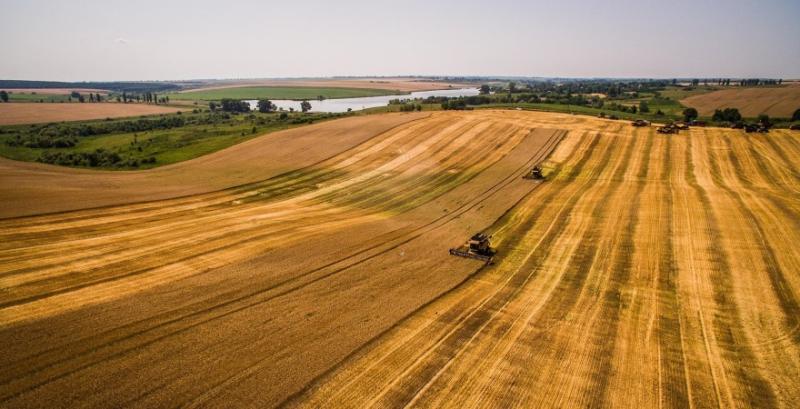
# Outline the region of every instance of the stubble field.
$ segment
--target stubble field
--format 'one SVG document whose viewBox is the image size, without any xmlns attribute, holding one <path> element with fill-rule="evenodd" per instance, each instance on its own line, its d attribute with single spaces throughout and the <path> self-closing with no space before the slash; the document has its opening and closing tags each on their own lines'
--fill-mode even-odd
<svg viewBox="0 0 800 409">
<path fill-rule="evenodd" d="M 680 101 L 683 105 L 696 108 L 702 116 L 711 116 L 716 109 L 731 108 L 737 108 L 744 117 L 755 117 L 761 114 L 766 114 L 772 117 L 790 118 L 795 110 L 800 109 L 800 85 L 793 83 L 780 87 L 753 87 L 725 89 L 688 97 Z"/>
<path fill-rule="evenodd" d="M 204 158 L 145 172 L 122 174 L 110 184 L 126 192 L 137 192 L 143 178 L 160 171 L 165 188 L 148 195 L 104 196 L 103 174 L 82 173 L 84 193 L 98 192 L 98 197 L 64 207 L 63 200 L 20 211 L 51 191 L 61 199 L 79 195 L 68 189 L 47 188 L 76 172 L 41 165 L 34 178 L 35 194 L 12 188 L 30 172 L 20 171 L 0 180 L 4 196 L 0 248 L 0 338 L 6 350 L 0 357 L 0 405 L 6 407 L 57 406 L 174 407 L 288 406 L 293 407 L 796 407 L 800 402 L 800 254 L 794 245 L 800 238 L 800 144 L 797 133 L 778 131 L 756 135 L 710 127 L 666 136 L 618 122 L 568 115 L 512 111 L 475 111 L 351 118 L 318 124 L 296 144 L 272 154 L 281 132 L 249 141 L 247 151 L 261 150 L 257 160 L 241 167 L 240 177 L 203 184 Z M 491 233 L 499 252 L 493 265 L 451 256 L 446 251 L 482 229 Z M 520 177 L 535 164 L 544 163 L 549 180 L 537 183 Z M 236 163 L 235 147 L 208 156 L 212 163 Z M 383 122 L 369 131 L 353 134 L 365 118 Z M 174 187 L 185 177 L 193 189 Z M 293 165 L 285 160 L 291 158 L 313 157 Z"/>
<path fill-rule="evenodd" d="M 104 103 L 4 103 L 0 104 L 0 125 L 8 125 L 72 121 L 123 117 L 169 113 L 173 113 L 184 110 L 179 108 L 142 104 Z"/>
</svg>

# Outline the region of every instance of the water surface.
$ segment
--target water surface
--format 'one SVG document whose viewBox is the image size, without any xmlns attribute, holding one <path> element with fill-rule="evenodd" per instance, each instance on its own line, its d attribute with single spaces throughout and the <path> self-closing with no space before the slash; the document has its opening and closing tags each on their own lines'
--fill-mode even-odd
<svg viewBox="0 0 800 409">
<path fill-rule="evenodd" d="M 326 99 L 321 101 L 317 100 L 309 100 L 312 107 L 310 112 L 347 112 L 348 108 L 354 111 L 368 108 L 379 107 L 388 105 L 390 100 L 397 99 L 406 100 L 436 96 L 453 97 L 478 95 L 480 91 L 476 88 L 467 88 L 463 89 L 450 89 L 427 91 L 419 91 L 406 94 L 353 98 Z M 287 111 L 292 107 L 296 112 L 301 110 L 300 105 L 301 101 L 289 100 L 270 100 L 279 108 Z M 257 100 L 247 100 L 253 109 L 257 109 Z"/>
</svg>

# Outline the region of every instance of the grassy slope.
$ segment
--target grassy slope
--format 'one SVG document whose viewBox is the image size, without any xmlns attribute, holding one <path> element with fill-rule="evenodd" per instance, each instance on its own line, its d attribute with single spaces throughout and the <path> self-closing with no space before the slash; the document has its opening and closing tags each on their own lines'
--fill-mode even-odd
<svg viewBox="0 0 800 409">
<path fill-rule="evenodd" d="M 177 100 L 181 99 L 188 100 L 219 100 L 224 98 L 241 99 L 257 99 L 261 98 L 276 99 L 292 99 L 296 100 L 309 99 L 316 99 L 320 95 L 326 98 L 347 98 L 402 94 L 403 93 L 395 90 L 377 89 L 331 88 L 301 87 L 270 87 L 256 86 L 192 91 L 188 92 L 168 94 L 170 99 Z"/>
<path fill-rule="evenodd" d="M 0 156 L 16 160 L 36 161 L 44 151 L 71 153 L 69 152 L 92 152 L 99 149 L 114 151 L 124 158 L 130 158 L 142 160 L 154 156 L 157 163 L 139 165 L 138 169 L 143 169 L 161 166 L 194 158 L 217 151 L 267 133 L 303 125 L 290 123 L 293 118 L 302 116 L 302 114 L 293 114 L 286 120 L 280 121 L 277 114 L 267 114 L 253 113 L 252 119 L 245 115 L 235 115 L 226 123 L 196 125 L 134 133 L 116 133 L 93 136 L 78 137 L 78 144 L 69 148 L 54 148 L 46 149 L 7 145 L 5 141 L 14 137 L 14 130 L 23 128 L 26 126 L 9 126 L 0 128 L 3 132 L 0 136 Z M 306 114 L 305 118 L 312 116 L 316 119 L 325 119 L 326 114 Z M 132 168 L 124 166 L 106 169 L 124 170 Z M 187 118 L 203 114 L 182 114 Z M 105 121 L 86 121 L 86 123 Z"/>
</svg>

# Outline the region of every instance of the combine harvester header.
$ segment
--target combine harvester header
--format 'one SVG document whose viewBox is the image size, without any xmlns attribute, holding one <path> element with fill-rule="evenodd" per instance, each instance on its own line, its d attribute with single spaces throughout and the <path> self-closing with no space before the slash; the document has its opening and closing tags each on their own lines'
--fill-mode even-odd
<svg viewBox="0 0 800 409">
<path fill-rule="evenodd" d="M 470 238 L 465 244 L 457 248 L 451 248 L 449 251 L 450 254 L 456 256 L 480 260 L 486 262 L 487 264 L 491 262 L 496 251 L 491 245 L 490 240 L 491 236 L 481 233 L 477 233 Z"/>
</svg>

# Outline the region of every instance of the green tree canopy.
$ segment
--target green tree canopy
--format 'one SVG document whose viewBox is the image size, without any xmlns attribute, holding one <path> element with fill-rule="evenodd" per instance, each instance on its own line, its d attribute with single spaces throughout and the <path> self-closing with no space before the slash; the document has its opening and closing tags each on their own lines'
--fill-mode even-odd
<svg viewBox="0 0 800 409">
<path fill-rule="evenodd" d="M 687 121 L 691 121 L 697 119 L 698 115 L 699 117 L 698 111 L 694 108 L 689 107 L 691 108 L 686 108 L 683 112 L 684 119 Z"/>
<path fill-rule="evenodd" d="M 716 109 L 712 117 L 713 121 L 719 121 L 736 122 L 741 121 L 742 117 L 737 108 L 726 108 L 722 110 Z"/>
<path fill-rule="evenodd" d="M 257 107 L 259 112 L 264 113 L 268 113 L 273 111 L 277 108 L 276 107 L 270 100 L 266 99 L 260 99 L 262 100 L 258 100 Z"/>
</svg>

